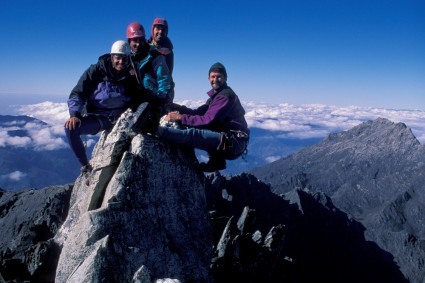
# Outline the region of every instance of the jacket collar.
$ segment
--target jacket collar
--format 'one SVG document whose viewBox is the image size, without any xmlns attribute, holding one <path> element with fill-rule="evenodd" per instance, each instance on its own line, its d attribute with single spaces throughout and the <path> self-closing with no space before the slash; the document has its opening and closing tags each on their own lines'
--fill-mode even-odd
<svg viewBox="0 0 425 283">
<path fill-rule="evenodd" d="M 227 88 L 228 88 L 227 84 L 228 83 L 224 84 L 221 88 L 216 91 L 213 89 L 211 89 L 211 90 L 207 92 L 208 96 L 212 98 L 213 97 L 217 94 L 221 92 L 223 90 Z"/>
</svg>

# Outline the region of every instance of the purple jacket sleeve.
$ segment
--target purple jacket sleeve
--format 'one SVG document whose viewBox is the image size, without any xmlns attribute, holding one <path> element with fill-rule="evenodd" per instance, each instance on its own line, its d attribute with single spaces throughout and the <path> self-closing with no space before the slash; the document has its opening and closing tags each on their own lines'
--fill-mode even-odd
<svg viewBox="0 0 425 283">
<path fill-rule="evenodd" d="M 95 92 L 98 82 L 96 75 L 98 74 L 97 64 L 92 64 L 81 76 L 76 86 L 72 90 L 70 95 L 68 101 L 67 100 L 70 116 L 71 117 L 81 117 L 81 112 L 91 93 Z"/>
<path fill-rule="evenodd" d="M 182 122 L 181 120 L 182 125 L 192 126 L 196 127 L 202 126 L 206 126 L 210 124 L 215 121 L 219 121 L 223 117 L 224 119 L 225 115 L 222 114 L 226 112 L 229 107 L 229 99 L 225 96 L 218 94 L 212 101 L 205 113 L 200 115 L 193 114 L 182 114 Z"/>
</svg>

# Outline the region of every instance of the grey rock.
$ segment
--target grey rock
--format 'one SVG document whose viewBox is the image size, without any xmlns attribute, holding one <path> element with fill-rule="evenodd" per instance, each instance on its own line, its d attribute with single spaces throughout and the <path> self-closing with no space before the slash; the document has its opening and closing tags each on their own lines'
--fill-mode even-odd
<svg viewBox="0 0 425 283">
<path fill-rule="evenodd" d="M 402 123 L 393 123 L 381 118 L 363 123 L 346 132 L 331 134 L 319 144 L 307 148 L 287 157 L 250 172 L 264 182 L 270 184 L 272 191 L 277 194 L 287 193 L 295 189 L 306 189 L 314 193 L 321 192 L 330 197 L 335 207 L 343 211 L 364 225 L 366 239 L 375 242 L 384 250 L 392 254 L 401 271 L 410 282 L 422 282 L 425 277 L 424 237 L 425 225 L 424 219 L 425 213 L 424 199 L 425 195 L 425 146 L 420 144 L 409 129 Z"/>
<path fill-rule="evenodd" d="M 223 234 L 214 234 L 214 243 L 218 242 L 212 264 L 212 271 L 215 282 L 375 282 L 408 282 L 401 272 L 392 255 L 382 249 L 375 243 L 365 239 L 364 226 L 349 215 L 338 209 L 332 202 L 331 198 L 322 192 L 315 193 L 308 190 L 296 189 L 280 196 L 273 193 L 270 187 L 251 174 L 242 174 L 238 176 L 226 177 L 214 174 L 209 176 L 207 186 L 208 204 L 216 210 L 211 219 L 216 233 L 225 227 Z M 229 196 L 218 197 L 224 189 Z M 259 234 L 266 235 L 260 241 Z M 243 233 L 238 227 L 243 228 Z"/>
<path fill-rule="evenodd" d="M 56 274 L 56 282 L 115 282 L 146 281 L 148 277 L 154 280 L 179 280 L 183 282 L 208 282 L 211 253 L 210 224 L 207 217 L 206 205 L 201 176 L 191 165 L 195 157 L 193 150 L 191 155 L 151 137 L 135 133 L 131 130 L 137 119 L 138 112 L 132 113 L 130 110 L 123 114 L 110 133 L 103 133 L 95 148 L 91 162 L 94 169 L 88 187 L 81 176 L 76 181 L 71 199 L 71 206 L 68 217 L 54 240 L 62 247 Z"/>
<path fill-rule="evenodd" d="M 42 190 L 36 190 L 32 189 L 18 192 L 10 192 L 0 191 L 0 224 L 1 230 L 0 253 L 0 273 L 6 283 L 14 281 L 23 282 L 31 279 L 32 282 L 53 282 L 55 275 L 55 269 L 60 249 L 52 240 L 67 216 L 69 205 L 69 201 L 72 189 L 70 185 L 48 187 Z"/>
<path fill-rule="evenodd" d="M 81 176 L 71 185 L 19 193 L 0 192 L 0 220 L 6 236 L 0 243 L 1 260 L 0 281 L 11 282 L 162 282 L 406 282 L 421 282 L 424 258 L 423 233 L 424 200 L 423 179 L 423 148 L 403 124 L 395 124 L 383 119 L 362 124 L 349 131 L 331 135 L 321 143 L 280 161 L 262 171 L 263 175 L 246 174 L 223 176 L 217 173 L 205 176 L 193 166 L 197 162 L 193 150 L 165 143 L 152 136 L 139 134 L 144 105 L 135 112 L 127 111 L 111 131 L 102 134 L 93 152 L 92 164 L 95 169 L 88 182 Z"/>
</svg>

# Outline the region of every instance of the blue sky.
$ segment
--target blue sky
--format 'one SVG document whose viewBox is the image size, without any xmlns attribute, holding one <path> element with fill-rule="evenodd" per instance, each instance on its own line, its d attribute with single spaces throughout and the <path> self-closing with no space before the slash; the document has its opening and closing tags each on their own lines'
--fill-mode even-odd
<svg viewBox="0 0 425 283">
<path fill-rule="evenodd" d="M 378 0 L 236 1 L 134 1 L 124 5 L 122 1 L 31 1 L 0 1 L 0 26 L 2 63 L 0 70 L 0 101 L 12 103 L 33 103 L 48 100 L 58 102 L 65 102 L 71 90 L 85 69 L 102 54 L 109 52 L 111 44 L 116 40 L 125 38 L 125 29 L 130 22 L 140 21 L 150 36 L 151 23 L 155 17 L 166 17 L 170 25 L 169 35 L 175 47 L 175 60 L 174 79 L 176 83 L 176 100 L 191 99 L 205 99 L 208 88 L 207 71 L 212 63 L 220 61 L 227 67 L 229 84 L 238 94 L 243 101 L 264 102 L 268 103 L 315 104 L 425 110 L 425 0 Z"/>
</svg>

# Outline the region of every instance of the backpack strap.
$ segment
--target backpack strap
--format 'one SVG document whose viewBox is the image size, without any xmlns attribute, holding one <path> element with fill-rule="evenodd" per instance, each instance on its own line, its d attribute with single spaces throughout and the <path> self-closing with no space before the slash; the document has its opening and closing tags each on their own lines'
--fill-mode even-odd
<svg viewBox="0 0 425 283">
<path fill-rule="evenodd" d="M 242 131 L 238 130 L 230 130 L 227 132 L 220 132 L 220 141 L 218 146 L 217 151 L 225 154 L 226 158 L 231 160 L 237 158 L 242 155 L 246 155 L 249 138 L 248 134 Z"/>
</svg>

